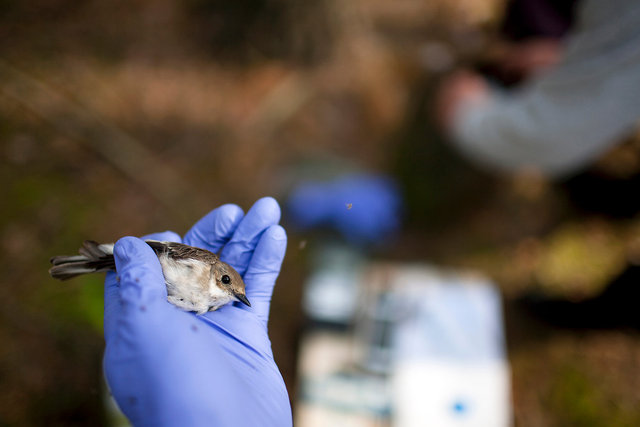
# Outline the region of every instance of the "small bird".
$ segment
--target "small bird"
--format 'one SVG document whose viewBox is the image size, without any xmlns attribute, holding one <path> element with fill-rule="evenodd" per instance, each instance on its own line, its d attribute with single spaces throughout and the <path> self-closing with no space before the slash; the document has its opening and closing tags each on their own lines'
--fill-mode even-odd
<svg viewBox="0 0 640 427">
<path fill-rule="evenodd" d="M 228 264 L 221 261 L 218 255 L 207 250 L 179 243 L 153 240 L 144 241 L 154 250 L 160 262 L 163 271 L 169 302 L 181 309 L 202 314 L 213 311 L 230 302 L 238 301 L 250 307 L 251 305 L 245 294 L 245 285 L 240 275 Z M 49 260 L 53 265 L 48 272 L 54 279 L 65 280 L 87 273 L 102 272 L 116 269 L 113 253 L 114 243 L 102 244 L 87 239 L 79 250 L 80 255 L 70 256 L 54 256 Z"/>
</svg>

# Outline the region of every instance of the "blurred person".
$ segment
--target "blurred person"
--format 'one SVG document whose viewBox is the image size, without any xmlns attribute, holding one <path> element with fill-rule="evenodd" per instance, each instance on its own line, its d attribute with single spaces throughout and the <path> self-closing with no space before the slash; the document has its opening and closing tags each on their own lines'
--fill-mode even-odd
<svg viewBox="0 0 640 427">
<path fill-rule="evenodd" d="M 483 74 L 499 81 L 501 85 L 508 86 L 516 85 L 530 77 L 554 65 L 561 59 L 563 40 L 574 23 L 575 17 L 575 8 L 580 3 L 576 0 L 510 0 L 507 5 L 504 18 L 500 27 L 498 37 L 488 46 L 488 50 L 484 53 L 480 67 Z"/>
<path fill-rule="evenodd" d="M 182 311 L 169 303 L 161 266 L 155 253 L 143 240 L 126 236 L 115 243 L 114 252 L 117 272 L 108 273 L 105 280 L 104 332 L 106 344 L 104 359 L 104 369 L 110 391 L 121 409 L 134 425 L 288 426 L 292 424 L 290 402 L 284 382 L 273 357 L 267 329 L 271 296 L 285 252 L 287 240 L 284 229 L 279 226 L 280 208 L 273 198 L 265 198 L 257 201 L 245 216 L 237 205 L 224 205 L 207 214 L 182 239 L 174 232 L 156 233 L 145 238 L 179 242 L 221 253 L 221 259 L 230 264 L 243 276 L 252 307 L 234 303 L 203 315 Z"/>
<path fill-rule="evenodd" d="M 571 198 L 581 206 L 594 207 L 599 203 L 598 211 L 618 215 L 630 216 L 636 214 L 640 206 L 636 196 L 640 174 L 618 180 L 595 178 L 584 170 L 608 150 L 621 142 L 635 130 L 640 116 L 640 3 L 632 0 L 615 0 L 611 2 L 584 0 L 577 9 L 576 22 L 562 43 L 556 43 L 558 34 L 550 39 L 537 39 L 531 44 L 512 45 L 510 52 L 516 52 L 516 60 L 506 54 L 493 57 L 507 59 L 503 69 L 514 79 L 499 87 L 473 71 L 465 70 L 456 72 L 442 84 L 436 99 L 437 119 L 456 148 L 470 159 L 489 168 L 502 171 L 535 170 L 555 179 L 562 178 Z M 634 305 L 639 293 L 637 283 L 640 278 L 640 266 L 629 265 L 599 296 L 579 302 L 533 296 L 525 298 L 526 305 L 536 316 L 557 326 L 576 328 L 589 327 L 640 327 Z M 571 193 L 577 189 L 582 200 Z"/>
<path fill-rule="evenodd" d="M 516 170 L 524 168 L 534 168 L 552 177 L 565 176 L 586 166 L 632 131 L 640 116 L 640 3 L 632 0 L 616 0 L 609 2 L 586 0 L 579 7 L 576 24 L 569 32 L 561 50 L 555 52 L 548 43 L 527 50 L 526 46 L 519 54 L 525 58 L 516 60 L 509 67 L 518 69 L 531 77 L 513 90 L 505 90 L 492 86 L 486 79 L 471 71 L 459 71 L 443 83 L 437 99 L 437 114 L 440 123 L 460 151 L 478 163 L 501 170 Z"/>
</svg>

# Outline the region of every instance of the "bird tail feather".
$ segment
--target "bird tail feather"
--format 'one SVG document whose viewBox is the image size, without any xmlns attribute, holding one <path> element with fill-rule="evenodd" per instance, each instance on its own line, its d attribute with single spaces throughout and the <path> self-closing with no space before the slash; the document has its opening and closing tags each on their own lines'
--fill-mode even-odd
<svg viewBox="0 0 640 427">
<path fill-rule="evenodd" d="M 115 261 L 113 255 L 113 244 L 99 244 L 95 241 L 87 240 L 83 244 L 79 251 L 80 255 L 66 256 L 55 256 L 50 259 L 52 266 L 49 271 L 50 274 L 53 278 L 61 280 L 67 280 L 83 274 L 115 270 Z"/>
</svg>

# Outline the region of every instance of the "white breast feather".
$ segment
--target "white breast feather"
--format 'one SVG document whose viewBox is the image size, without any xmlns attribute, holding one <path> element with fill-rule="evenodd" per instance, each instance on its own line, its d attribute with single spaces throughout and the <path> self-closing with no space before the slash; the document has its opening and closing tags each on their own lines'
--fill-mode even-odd
<svg viewBox="0 0 640 427">
<path fill-rule="evenodd" d="M 97 247 L 101 250 L 106 254 L 111 255 L 113 255 L 113 251 L 114 245 L 113 243 L 109 243 L 105 244 L 101 244 Z"/>
<path fill-rule="evenodd" d="M 176 260 L 164 255 L 159 258 L 163 271 L 167 288 L 168 296 L 168 301 L 182 309 L 189 311 L 196 311 L 199 315 L 209 311 L 209 307 L 218 307 L 225 304 L 234 299 L 233 297 L 226 293 L 215 284 L 210 274 L 210 265 L 194 260 Z"/>
</svg>

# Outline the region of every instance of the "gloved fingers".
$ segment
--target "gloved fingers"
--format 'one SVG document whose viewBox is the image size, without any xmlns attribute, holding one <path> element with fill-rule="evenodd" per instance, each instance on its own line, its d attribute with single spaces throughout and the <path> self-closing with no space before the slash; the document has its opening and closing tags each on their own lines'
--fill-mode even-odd
<svg viewBox="0 0 640 427">
<path fill-rule="evenodd" d="M 276 200 L 270 197 L 267 197 L 257 200 L 243 219 L 239 223 L 231 239 L 224 248 L 221 254 L 221 259 L 231 265 L 243 276 L 246 271 L 251 257 L 261 235 L 267 228 L 278 223 L 281 215 L 280 208 Z"/>
<path fill-rule="evenodd" d="M 246 311 L 240 308 L 241 306 L 246 307 L 240 303 L 233 303 L 235 304 L 226 305 L 213 312 L 209 312 L 197 318 L 205 321 L 212 327 L 221 333 L 226 341 L 227 337 L 231 337 L 231 348 L 236 347 L 239 342 L 244 345 L 238 350 L 243 351 L 249 348 L 262 354 L 272 357 L 273 355 L 270 342 L 268 336 L 266 323 L 256 316 L 248 316 Z M 244 373 L 250 375 L 250 372 L 242 371 L 240 375 Z M 252 309 L 247 307 L 248 312 Z"/>
<path fill-rule="evenodd" d="M 162 232 L 153 233 L 146 235 L 141 238 L 143 240 L 155 240 L 160 241 L 175 242 L 182 243 L 181 236 L 174 232 L 169 230 Z"/>
<path fill-rule="evenodd" d="M 255 313 L 262 322 L 266 325 L 269 315 L 270 303 L 274 286 L 279 273 L 285 255 L 287 243 L 287 238 L 285 230 L 280 225 L 272 225 L 262 234 L 256 246 L 252 256 L 247 270 L 244 276 L 246 287 L 246 295 L 252 305 L 250 308 L 243 305 L 238 305 Z"/>
<path fill-rule="evenodd" d="M 117 241 L 114 247 L 114 255 L 119 281 L 120 298 L 124 304 L 130 304 L 136 306 L 142 310 L 146 309 L 146 305 L 153 304 L 159 301 L 166 301 L 167 293 L 163 273 L 158 258 L 152 249 L 143 240 L 133 237 L 124 237 Z"/>
<path fill-rule="evenodd" d="M 243 216 L 243 211 L 239 206 L 232 204 L 227 204 L 214 209 L 198 221 L 186 234 L 183 241 L 185 244 L 206 249 L 216 253 L 229 241 L 241 220 Z"/>
</svg>

